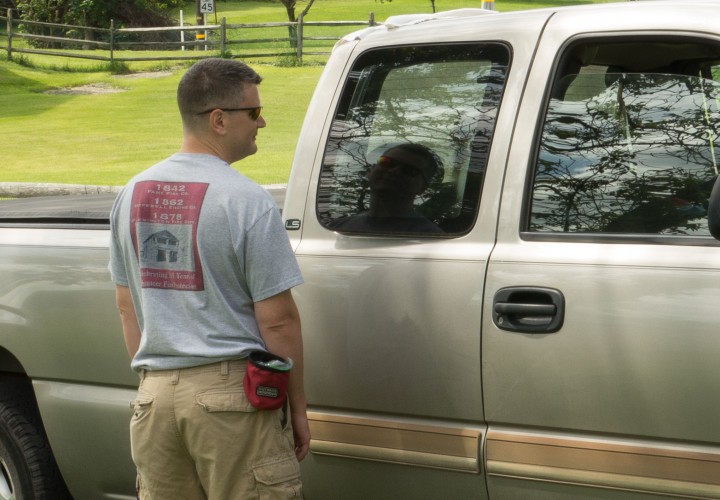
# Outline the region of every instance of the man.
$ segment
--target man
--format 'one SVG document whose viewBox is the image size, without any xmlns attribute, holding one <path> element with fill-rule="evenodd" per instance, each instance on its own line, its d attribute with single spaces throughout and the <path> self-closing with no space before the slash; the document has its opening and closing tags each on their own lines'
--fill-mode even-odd
<svg viewBox="0 0 720 500">
<path fill-rule="evenodd" d="M 370 193 L 369 209 L 366 213 L 343 217 L 331 222 L 329 227 L 342 231 L 366 233 L 443 233 L 442 229 L 415 209 L 414 200 L 426 190 L 440 169 L 439 160 L 431 150 L 423 145 L 412 143 L 403 143 L 389 147 L 368 170 L 367 176 Z"/>
<path fill-rule="evenodd" d="M 258 88 L 261 77 L 245 64 L 233 60 L 209 59 L 195 63 L 182 77 L 176 97 L 184 127 L 181 151 L 134 177 L 120 193 L 111 212 L 111 248 L 110 265 L 126 346 L 141 380 L 130 427 L 133 459 L 138 469 L 138 498 L 158 500 L 301 498 L 298 462 L 307 454 L 310 440 L 303 383 L 303 356 L 299 317 L 290 289 L 303 281 L 273 200 L 266 191 L 231 168 L 231 164 L 256 152 L 256 134 L 264 125 Z M 288 388 L 289 410 L 259 411 L 250 405 L 243 388 L 248 352 L 261 349 L 293 361 Z"/>
</svg>

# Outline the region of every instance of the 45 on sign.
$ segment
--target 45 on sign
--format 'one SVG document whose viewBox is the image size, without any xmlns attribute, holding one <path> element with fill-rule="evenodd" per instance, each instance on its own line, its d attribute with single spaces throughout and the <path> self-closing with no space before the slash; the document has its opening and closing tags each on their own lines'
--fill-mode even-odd
<svg viewBox="0 0 720 500">
<path fill-rule="evenodd" d="M 200 12 L 203 13 L 213 13 L 214 11 L 214 0 L 200 0 Z"/>
</svg>

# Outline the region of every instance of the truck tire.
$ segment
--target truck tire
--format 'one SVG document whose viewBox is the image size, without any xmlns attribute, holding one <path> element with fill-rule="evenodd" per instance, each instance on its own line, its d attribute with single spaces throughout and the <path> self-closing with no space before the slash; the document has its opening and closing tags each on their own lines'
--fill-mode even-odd
<svg viewBox="0 0 720 500">
<path fill-rule="evenodd" d="M 18 391 L 16 384 L 0 384 L 0 500 L 62 500 L 71 499 L 57 466 L 43 429 L 37 408 L 26 391 Z"/>
</svg>

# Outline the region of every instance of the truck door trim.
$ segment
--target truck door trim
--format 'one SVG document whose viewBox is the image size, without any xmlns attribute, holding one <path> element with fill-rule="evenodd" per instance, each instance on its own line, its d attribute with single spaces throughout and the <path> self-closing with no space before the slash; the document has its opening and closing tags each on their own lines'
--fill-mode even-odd
<svg viewBox="0 0 720 500">
<path fill-rule="evenodd" d="M 720 498 L 720 449 L 698 445 L 685 445 L 673 443 L 644 443 L 640 441 L 605 438 L 595 439 L 496 429 L 487 433 L 487 476 L 522 478 L 528 480 L 584 485 L 594 487 L 653 493 L 690 498 Z"/>
<path fill-rule="evenodd" d="M 312 438 L 310 450 L 314 454 L 402 464 L 471 473 L 480 473 L 480 445 L 484 431 L 478 427 L 457 425 L 414 422 L 408 420 L 347 416 L 318 412 L 308 412 Z"/>
</svg>

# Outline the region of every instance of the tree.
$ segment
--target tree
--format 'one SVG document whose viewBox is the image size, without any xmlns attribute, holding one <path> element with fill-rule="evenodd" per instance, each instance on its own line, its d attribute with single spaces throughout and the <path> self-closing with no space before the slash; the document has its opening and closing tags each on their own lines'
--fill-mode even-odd
<svg viewBox="0 0 720 500">
<path fill-rule="evenodd" d="M 116 26 L 143 27 L 170 26 L 174 24 L 170 10 L 182 5 L 182 0 L 138 0 L 129 2 L 122 0 L 16 0 L 17 9 L 22 20 L 101 28 L 108 28 L 112 19 Z M 92 34 L 91 30 L 77 30 L 61 31 L 57 28 L 41 26 L 27 27 L 32 33 L 46 35 L 82 38 L 90 39 Z M 52 44 L 34 41 L 34 44 L 47 46 Z"/>
<path fill-rule="evenodd" d="M 0 12 L 1 12 L 6 15 L 4 9 L 15 9 L 15 1 L 13 0 L 0 0 Z"/>
<path fill-rule="evenodd" d="M 297 23 L 298 19 L 295 9 L 296 8 L 297 0 L 280 0 L 283 5 L 285 6 L 289 22 L 293 23 Z M 288 26 L 288 34 L 291 47 L 295 48 L 297 45 L 297 25 Z M 306 6 L 299 16 L 304 18 L 312 6 L 315 0 L 309 0 Z"/>
<path fill-rule="evenodd" d="M 183 0 L 139 0 L 131 2 L 120 0 L 16 0 L 17 7 L 23 19 L 44 22 L 51 22 L 103 28 L 108 27 L 111 20 L 130 26 L 138 27 L 145 26 L 164 26 L 172 24 L 170 10 L 181 5 Z"/>
</svg>

